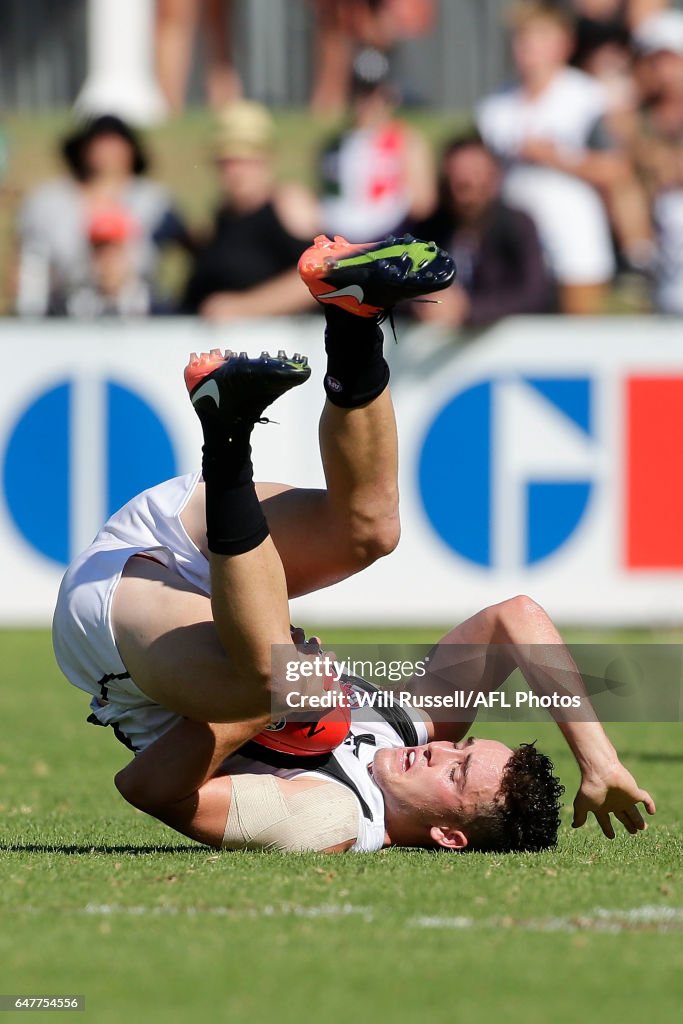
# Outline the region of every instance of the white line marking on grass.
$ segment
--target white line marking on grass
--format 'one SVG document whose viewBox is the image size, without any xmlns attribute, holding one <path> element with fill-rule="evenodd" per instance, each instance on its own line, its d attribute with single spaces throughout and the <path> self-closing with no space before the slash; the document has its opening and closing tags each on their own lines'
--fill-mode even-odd
<svg viewBox="0 0 683 1024">
<path fill-rule="evenodd" d="M 459 931 L 472 930 L 517 930 L 531 932 L 573 934 L 583 932 L 618 934 L 629 932 L 670 933 L 683 933 L 683 907 L 645 905 L 637 908 L 623 909 L 599 907 L 585 913 L 568 916 L 554 916 L 530 918 L 515 918 L 508 914 L 479 919 L 467 916 L 420 916 L 408 919 L 406 925 L 421 928 Z M 265 918 L 335 919 L 352 917 L 367 924 L 375 922 L 375 912 L 372 907 L 333 903 L 307 906 L 294 903 L 268 904 L 258 907 L 218 906 L 136 905 L 91 902 L 82 907 L 71 909 L 72 913 L 93 916 L 215 918 L 234 920 L 261 920 Z M 12 907 L 13 911 L 24 915 L 44 913 L 48 908 L 29 904 Z"/>
<path fill-rule="evenodd" d="M 674 907 L 648 905 L 626 910 L 601 908 L 571 917 L 557 917 L 517 919 L 510 916 L 500 916 L 479 920 L 467 917 L 420 916 L 409 923 L 415 926 L 428 929 L 464 930 L 469 929 L 495 930 L 502 929 L 516 929 L 525 931 L 574 933 L 582 931 L 588 931 L 612 934 L 641 931 L 658 932 L 683 932 L 683 907 Z"/>
<path fill-rule="evenodd" d="M 465 917 L 428 917 L 427 916 L 417 918 L 411 923 L 424 928 L 468 929 L 476 926 L 478 922 L 471 918 Z"/>
<path fill-rule="evenodd" d="M 261 907 L 246 908 L 219 906 L 211 907 L 182 907 L 170 905 L 159 905 L 153 906 L 143 905 L 103 904 L 89 903 L 78 912 L 94 916 L 200 916 L 256 919 L 268 917 L 331 918 L 337 917 L 360 916 L 368 923 L 375 919 L 372 908 L 348 904 L 327 904 L 312 906 L 285 903 L 277 905 L 267 904 Z"/>
<path fill-rule="evenodd" d="M 683 924 L 683 908 L 651 905 L 646 905 L 641 907 L 628 910 L 612 910 L 599 908 L 595 911 L 596 917 L 607 918 L 639 923 L 672 923 Z"/>
</svg>

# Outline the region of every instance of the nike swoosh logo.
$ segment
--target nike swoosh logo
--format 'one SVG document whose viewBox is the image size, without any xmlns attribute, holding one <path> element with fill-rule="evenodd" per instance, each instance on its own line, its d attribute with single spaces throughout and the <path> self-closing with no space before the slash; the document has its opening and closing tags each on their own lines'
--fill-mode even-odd
<svg viewBox="0 0 683 1024">
<path fill-rule="evenodd" d="M 196 406 L 197 402 L 203 398 L 212 398 L 218 409 L 220 406 L 220 396 L 217 383 L 213 378 L 203 383 L 191 398 L 192 404 Z"/>
<path fill-rule="evenodd" d="M 355 298 L 360 305 L 364 300 L 364 293 L 362 288 L 358 285 L 354 284 L 338 290 L 318 295 L 317 298 L 322 302 L 330 300 L 337 297 L 343 297 L 347 296 Z"/>
</svg>

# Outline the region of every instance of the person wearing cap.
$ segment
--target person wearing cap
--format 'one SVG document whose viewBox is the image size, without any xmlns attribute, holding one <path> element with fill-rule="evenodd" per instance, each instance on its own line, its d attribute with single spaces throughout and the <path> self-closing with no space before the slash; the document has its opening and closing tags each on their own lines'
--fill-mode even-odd
<svg viewBox="0 0 683 1024">
<path fill-rule="evenodd" d="M 641 115 L 637 133 L 647 138 L 648 142 L 642 155 L 646 158 L 650 140 L 680 143 L 683 139 L 683 12 L 676 10 L 667 10 L 654 15 L 642 23 L 633 34 L 633 45 L 636 57 L 636 71 L 641 91 Z"/>
<path fill-rule="evenodd" d="M 137 240 L 135 248 L 136 274 L 153 284 L 157 276 L 160 250 L 167 245 L 175 243 L 190 249 L 191 240 L 171 195 L 165 187 L 147 176 L 148 159 L 142 144 L 134 131 L 118 117 L 103 115 L 78 126 L 62 143 L 62 156 L 69 174 L 44 182 L 27 196 L 19 212 L 18 229 L 20 247 L 16 311 L 21 315 L 43 315 L 65 309 L 67 296 L 88 282 L 91 259 L 89 226 L 95 214 L 113 209 L 122 209 L 137 224 Z"/>
<path fill-rule="evenodd" d="M 596 78 L 607 90 L 609 128 L 621 138 L 622 117 L 628 118 L 637 102 L 637 91 L 632 71 L 632 55 L 631 46 L 632 34 L 645 19 L 668 5 L 668 0 L 561 0 L 560 5 L 574 16 L 574 48 L 570 63 Z"/>
<path fill-rule="evenodd" d="M 637 168 L 650 197 L 658 248 L 654 277 L 654 298 L 656 308 L 663 313 L 683 314 L 683 11 L 667 10 L 655 14 L 641 23 L 633 34 L 633 41 L 636 58 L 636 74 L 643 98 L 631 126 L 631 150 Z"/>
<path fill-rule="evenodd" d="M 369 237 L 380 238 L 402 231 L 409 222 L 422 220 L 431 213 L 436 204 L 436 173 L 431 149 L 422 135 L 395 115 L 400 97 L 389 76 L 389 64 L 386 56 L 376 50 L 364 50 L 357 56 L 353 68 L 351 124 L 324 147 L 320 162 L 321 198 L 324 231 L 330 235 L 340 234 L 353 242 Z"/>
<path fill-rule="evenodd" d="M 182 312 L 200 314 L 208 319 L 220 322 L 251 317 L 294 314 L 312 308 L 311 296 L 301 283 L 296 268 L 299 257 L 319 229 L 317 201 L 308 190 L 295 183 L 276 183 L 274 171 L 274 123 L 266 107 L 251 101 L 240 101 L 227 107 L 217 118 L 213 149 L 220 193 L 220 198 L 210 237 L 197 251 L 182 301 Z"/>
</svg>

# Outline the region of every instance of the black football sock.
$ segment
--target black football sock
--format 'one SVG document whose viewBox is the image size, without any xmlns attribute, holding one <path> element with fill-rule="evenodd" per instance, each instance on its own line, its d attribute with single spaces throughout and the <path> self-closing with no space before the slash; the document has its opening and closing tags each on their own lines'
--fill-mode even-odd
<svg viewBox="0 0 683 1024">
<path fill-rule="evenodd" d="M 383 354 L 383 334 L 376 319 L 359 317 L 329 304 L 325 309 L 326 324 L 325 337 L 325 346 L 328 358 L 324 387 L 329 401 L 342 408 L 355 408 L 366 404 L 380 395 L 388 385 L 390 372 Z"/>
<path fill-rule="evenodd" d="M 238 555 L 257 548 L 269 534 L 269 529 L 255 491 L 250 442 L 252 423 L 237 423 L 227 436 L 212 424 L 202 422 L 204 437 L 202 467 L 204 480 L 208 547 L 211 552 L 222 555 Z"/>
</svg>

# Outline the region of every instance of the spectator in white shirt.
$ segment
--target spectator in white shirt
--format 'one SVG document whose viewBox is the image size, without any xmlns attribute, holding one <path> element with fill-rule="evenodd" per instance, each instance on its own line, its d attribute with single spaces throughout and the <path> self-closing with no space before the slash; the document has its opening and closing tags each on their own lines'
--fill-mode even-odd
<svg viewBox="0 0 683 1024">
<path fill-rule="evenodd" d="M 569 314 L 593 314 L 601 312 L 616 267 L 606 202 L 615 221 L 615 232 L 625 248 L 634 249 L 648 231 L 645 217 L 633 221 L 627 204 L 625 215 L 619 198 L 634 188 L 634 177 L 627 158 L 617 150 L 605 127 L 606 97 L 603 87 L 584 72 L 566 65 L 573 48 L 572 20 L 564 11 L 537 3 L 521 3 L 512 13 L 513 52 L 520 83 L 486 98 L 478 108 L 478 126 L 486 142 L 501 157 L 507 168 L 503 195 L 508 204 L 525 210 L 536 222 L 549 265 L 558 284 L 560 309 Z"/>
</svg>

